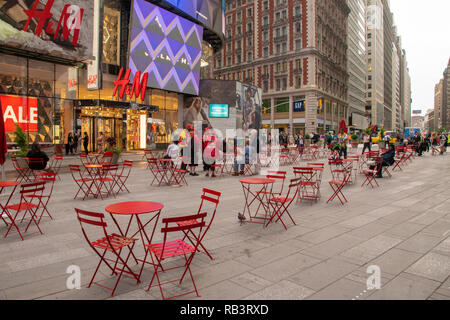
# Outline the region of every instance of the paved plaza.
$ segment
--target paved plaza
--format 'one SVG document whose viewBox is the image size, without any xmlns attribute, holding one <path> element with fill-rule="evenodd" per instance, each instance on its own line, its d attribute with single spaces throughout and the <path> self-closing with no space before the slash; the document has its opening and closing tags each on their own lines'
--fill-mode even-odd
<svg viewBox="0 0 450 320">
<path fill-rule="evenodd" d="M 328 183 L 331 176 L 328 164 L 325 169 L 322 185 L 322 199 L 316 204 L 305 203 L 292 206 L 291 213 L 297 225 L 289 224 L 287 232 L 279 223 L 270 225 L 266 230 L 256 224 L 240 224 L 236 216 L 243 210 L 244 200 L 239 177 L 207 178 L 202 174 L 198 177 L 187 176 L 189 187 L 150 186 L 151 176 L 139 154 L 127 154 L 122 157 L 136 162 L 127 185 L 132 193 L 102 200 L 91 199 L 84 201 L 72 199 L 77 189 L 67 168 L 56 183 L 49 209 L 55 220 L 45 219 L 41 224 L 44 235 L 28 234 L 22 242 L 16 232 L 4 240 L 5 226 L 0 223 L 0 299 L 110 299 L 110 291 L 95 285 L 86 289 L 99 259 L 83 238 L 74 208 L 104 212 L 105 206 L 122 201 L 146 200 L 164 203 L 162 218 L 196 213 L 200 202 L 201 189 L 205 187 L 222 192 L 216 217 L 204 243 L 216 260 L 212 261 L 204 254 L 195 255 L 192 269 L 201 298 L 191 294 L 182 299 L 249 299 L 254 300 L 351 299 L 450 299 L 450 156 L 433 157 L 428 154 L 421 158 L 417 158 L 401 172 L 394 173 L 392 178 L 380 179 L 380 188 L 360 187 L 364 177 L 359 175 L 355 184 L 344 188 L 344 193 L 349 201 L 344 207 L 337 201 L 325 204 L 332 191 Z M 114 299 L 161 299 L 158 288 L 145 292 L 153 273 L 153 267 L 147 266 L 144 270 L 140 286 L 132 279 L 124 278 L 120 281 Z M 81 268 L 81 289 L 67 290 L 67 268 L 74 264 Z M 367 290 L 367 279 L 372 275 L 366 272 L 369 266 L 379 266 L 381 273 L 381 289 Z M 114 285 L 115 279 L 106 268 L 101 268 L 96 281 L 109 287 Z M 167 292 L 176 294 L 180 289 L 189 289 L 191 284 L 188 277 L 181 286 L 170 285 Z M 78 157 L 68 157 L 64 163 L 80 164 Z M 155 235 L 155 241 L 161 240 L 160 224 Z M 292 168 L 284 167 L 292 178 Z M 141 244 L 137 251 L 139 255 L 143 253 Z"/>
</svg>

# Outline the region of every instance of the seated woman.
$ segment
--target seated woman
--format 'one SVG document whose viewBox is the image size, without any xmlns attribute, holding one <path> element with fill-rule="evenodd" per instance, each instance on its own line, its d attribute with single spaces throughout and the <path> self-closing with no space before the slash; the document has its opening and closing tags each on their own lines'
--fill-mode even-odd
<svg viewBox="0 0 450 320">
<path fill-rule="evenodd" d="M 34 142 L 31 147 L 31 149 L 27 154 L 27 158 L 32 159 L 42 159 L 42 161 L 30 162 L 29 164 L 29 168 L 33 170 L 44 170 L 46 169 L 49 158 L 46 154 L 46 153 L 40 150 L 40 145 L 36 142 Z"/>
<path fill-rule="evenodd" d="M 378 168 L 378 173 L 377 178 L 383 178 L 382 173 L 382 167 L 387 167 L 392 166 L 395 162 L 395 146 L 391 144 L 390 143 L 388 151 L 380 155 L 383 160 L 381 166 L 381 168 Z"/>
</svg>

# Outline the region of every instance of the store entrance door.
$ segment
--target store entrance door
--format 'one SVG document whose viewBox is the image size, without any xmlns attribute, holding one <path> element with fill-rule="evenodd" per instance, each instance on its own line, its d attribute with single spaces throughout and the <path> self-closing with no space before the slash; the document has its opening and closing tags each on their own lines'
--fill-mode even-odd
<svg viewBox="0 0 450 320">
<path fill-rule="evenodd" d="M 112 137 L 116 140 L 116 148 L 123 148 L 122 137 L 122 123 L 121 119 L 113 118 L 86 117 L 82 117 L 82 133 L 87 132 L 89 139 L 88 152 L 98 152 L 98 138 L 101 131 L 103 134 L 103 152 L 108 146 L 105 139 Z"/>
</svg>

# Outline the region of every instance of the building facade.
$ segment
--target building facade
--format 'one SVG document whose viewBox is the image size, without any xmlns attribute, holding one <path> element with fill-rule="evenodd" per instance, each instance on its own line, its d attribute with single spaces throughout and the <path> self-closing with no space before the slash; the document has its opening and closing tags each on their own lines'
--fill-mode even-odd
<svg viewBox="0 0 450 320">
<path fill-rule="evenodd" d="M 15 123 L 19 124 L 26 133 L 30 143 L 65 144 L 69 133 L 87 133 L 89 137 L 88 151 L 98 151 L 98 138 L 101 132 L 105 140 L 110 137 L 115 141 L 116 147 L 131 150 L 145 149 L 151 146 L 165 147 L 171 140 L 172 131 L 179 127 L 179 114 L 183 109 L 186 97 L 197 96 L 200 76 L 211 74 L 213 52 L 221 49 L 223 38 L 223 13 L 221 0 L 209 0 L 195 6 L 173 0 L 162 1 L 130 0 L 68 0 L 77 10 L 71 15 L 64 13 L 66 1 L 56 0 L 51 2 L 39 1 L 39 6 L 33 8 L 34 1 L 10 1 L 0 3 L 0 96 L 7 131 L 8 143 L 13 143 Z"/>
<path fill-rule="evenodd" d="M 434 123 L 435 128 L 441 128 L 442 126 L 442 114 L 443 108 L 442 110 L 443 100 L 443 79 L 441 79 L 438 84 L 435 85 L 434 100 L 434 107 L 435 119 L 434 117 L 435 125 Z"/>
<path fill-rule="evenodd" d="M 366 13 L 367 9 L 366 0 L 347 0 L 347 4 L 350 8 L 350 12 L 348 20 L 348 64 L 347 69 L 349 74 L 348 95 L 350 125 L 358 129 L 363 129 L 368 128 L 369 120 L 365 112 L 366 100 L 367 65 L 366 48 L 366 34 L 367 30 L 366 23 Z"/>
<path fill-rule="evenodd" d="M 450 130 L 450 60 L 449 58 L 449 62 L 444 72 L 444 76 L 442 86 L 442 116 L 441 114 L 443 127 L 447 129 L 448 130 Z"/>
<path fill-rule="evenodd" d="M 216 55 L 214 76 L 218 79 L 243 81 L 261 87 L 263 92 L 263 123 L 265 127 L 279 128 L 287 133 L 305 133 L 322 132 L 332 129 L 337 130 L 340 120 L 348 119 L 347 24 L 349 9 L 345 0 L 332 1 L 322 0 L 225 0 L 225 43 L 222 51 Z"/>
</svg>

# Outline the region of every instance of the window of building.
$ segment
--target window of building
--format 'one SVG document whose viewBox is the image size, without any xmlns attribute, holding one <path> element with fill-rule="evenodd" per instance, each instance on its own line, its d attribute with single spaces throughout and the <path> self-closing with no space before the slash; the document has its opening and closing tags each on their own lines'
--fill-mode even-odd
<svg viewBox="0 0 450 320">
<path fill-rule="evenodd" d="M 279 113 L 282 112 L 289 112 L 289 99 L 287 98 L 282 98 L 280 99 L 276 99 L 275 101 L 276 109 L 275 107 L 275 112 Z"/>
<path fill-rule="evenodd" d="M 240 10 L 237 14 L 237 22 L 241 22 L 242 18 L 242 14 Z"/>
<path fill-rule="evenodd" d="M 301 41 L 302 40 L 299 39 L 295 40 L 295 48 L 296 50 L 300 50 L 301 48 Z"/>
<path fill-rule="evenodd" d="M 368 33 L 368 38 L 371 39 L 372 38 L 372 34 L 370 33 Z"/>
<path fill-rule="evenodd" d="M 287 19 L 287 12 L 288 11 L 284 10 L 282 12 L 282 17 L 283 19 Z"/>
<path fill-rule="evenodd" d="M 246 60 L 251 61 L 252 61 L 252 52 L 248 52 L 248 59 Z"/>
<path fill-rule="evenodd" d="M 263 84 L 263 92 L 268 92 L 268 81 L 264 81 Z"/>
<path fill-rule="evenodd" d="M 281 65 L 282 64 L 278 63 L 276 65 L 276 71 L 279 72 L 281 71 Z"/>
<path fill-rule="evenodd" d="M 242 29 L 239 25 L 237 28 L 237 35 L 241 35 L 242 33 Z"/>
<path fill-rule="evenodd" d="M 227 66 L 231 66 L 232 63 L 230 62 L 232 61 L 231 58 L 232 57 L 227 57 Z"/>
<path fill-rule="evenodd" d="M 268 75 L 269 71 L 269 68 L 266 64 L 263 68 L 263 74 Z"/>
<path fill-rule="evenodd" d="M 286 90 L 287 88 L 287 78 L 283 78 L 282 81 L 282 90 Z"/>
<path fill-rule="evenodd" d="M 275 21 L 279 21 L 280 19 L 280 12 L 277 12 L 275 16 Z"/>
<path fill-rule="evenodd" d="M 277 44 L 276 47 L 276 53 L 279 54 L 280 54 L 281 50 L 281 48 L 280 44 Z"/>
<path fill-rule="evenodd" d="M 252 8 L 248 8 L 247 11 L 247 16 L 250 17 L 252 16 Z"/>
<path fill-rule="evenodd" d="M 279 91 L 280 91 L 281 87 L 281 81 L 282 80 L 278 79 L 276 81 L 276 90 Z"/>
<path fill-rule="evenodd" d="M 301 17 L 301 8 L 302 7 L 298 6 L 296 7 L 295 8 L 295 16 L 297 17 Z"/>
<path fill-rule="evenodd" d="M 287 70 L 287 62 L 283 62 L 283 71 L 286 72 Z"/>
<path fill-rule="evenodd" d="M 276 31 L 276 37 L 280 37 L 281 36 L 281 32 L 280 28 L 277 28 Z"/>
<path fill-rule="evenodd" d="M 228 29 L 227 32 L 227 37 L 230 38 L 232 37 L 232 33 L 231 29 Z"/>
<path fill-rule="evenodd" d="M 263 6 L 264 10 L 266 10 L 270 7 L 269 6 L 268 0 L 266 0 L 265 2 L 264 0 Z"/>
<path fill-rule="evenodd" d="M 295 25 L 295 32 L 297 33 L 301 33 L 301 23 L 297 22 Z"/>
<path fill-rule="evenodd" d="M 282 51 L 283 53 L 287 52 L 287 44 L 288 43 L 284 42 L 282 44 Z"/>
<path fill-rule="evenodd" d="M 252 32 L 253 31 L 252 28 L 252 23 L 248 23 L 247 26 L 247 32 Z"/>
<path fill-rule="evenodd" d="M 232 18 L 230 14 L 227 18 L 227 23 L 229 26 L 232 22 Z"/>
<path fill-rule="evenodd" d="M 264 41 L 268 41 L 269 39 L 269 34 L 266 30 L 263 34 L 263 39 Z"/>
<path fill-rule="evenodd" d="M 268 57 L 269 55 L 269 48 L 268 47 L 264 47 L 263 52 L 264 57 Z"/>
<path fill-rule="evenodd" d="M 263 26 L 267 26 L 269 24 L 269 20 L 268 16 L 264 16 L 263 19 Z"/>
<path fill-rule="evenodd" d="M 241 63 L 241 55 L 237 55 L 237 62 L 238 64 Z"/>
<path fill-rule="evenodd" d="M 250 37 L 248 38 L 247 39 L 247 43 L 249 47 L 252 47 L 252 38 Z"/>
</svg>

